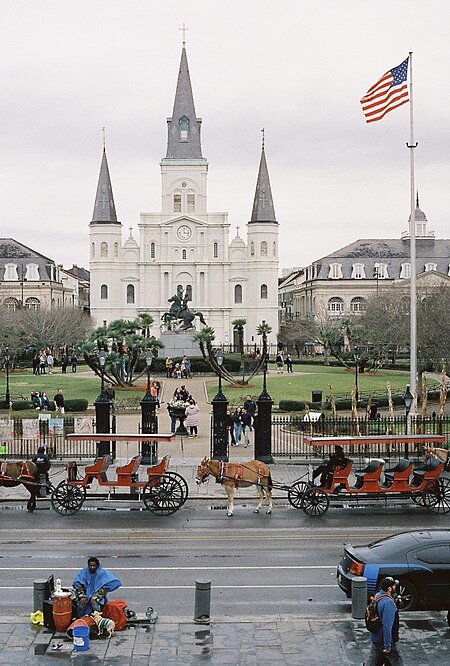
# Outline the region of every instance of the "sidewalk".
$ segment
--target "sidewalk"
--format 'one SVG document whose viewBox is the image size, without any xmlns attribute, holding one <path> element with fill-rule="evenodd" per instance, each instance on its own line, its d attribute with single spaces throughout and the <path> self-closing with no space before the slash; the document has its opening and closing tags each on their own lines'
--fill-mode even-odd
<svg viewBox="0 0 450 666">
<path fill-rule="evenodd" d="M 45 629 L 34 629 L 31 624 L 18 618 L 0 618 L 0 666 L 15 666 L 25 664 L 32 666 L 49 666 L 56 664 L 72 663 L 81 665 L 94 664 L 109 666 L 162 666 L 179 665 L 187 666 L 204 664 L 242 666 L 300 666 L 304 665 L 313 666 L 350 666 L 363 664 L 369 653 L 369 635 L 362 621 L 327 615 L 319 617 L 290 615 L 285 617 L 262 616 L 258 618 L 213 618 L 210 625 L 195 624 L 190 618 L 163 617 L 154 625 L 129 628 L 110 639 L 102 638 L 90 640 L 89 650 L 85 652 L 73 652 L 71 640 L 59 634 L 54 636 Z M 450 630 L 447 626 L 444 613 L 402 613 L 400 624 L 400 644 L 405 666 L 443 666 L 450 664 Z M 52 650 L 54 643 L 64 643 L 59 651 Z"/>
</svg>

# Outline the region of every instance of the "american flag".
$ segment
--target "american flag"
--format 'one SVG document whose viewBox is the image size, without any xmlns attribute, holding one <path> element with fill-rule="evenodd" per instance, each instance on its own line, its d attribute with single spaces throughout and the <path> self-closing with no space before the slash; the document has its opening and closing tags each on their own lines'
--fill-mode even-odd
<svg viewBox="0 0 450 666">
<path fill-rule="evenodd" d="M 398 66 L 395 67 L 384 74 L 367 92 L 361 100 L 360 100 L 367 123 L 374 122 L 381 119 L 389 112 L 408 102 L 409 98 L 407 80 L 409 57 Z"/>
</svg>

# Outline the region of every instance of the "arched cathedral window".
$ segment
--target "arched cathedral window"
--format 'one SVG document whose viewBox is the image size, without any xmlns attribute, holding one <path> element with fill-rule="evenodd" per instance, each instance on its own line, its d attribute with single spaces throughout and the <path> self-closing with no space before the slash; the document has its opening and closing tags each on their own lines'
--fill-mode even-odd
<svg viewBox="0 0 450 666">
<path fill-rule="evenodd" d="M 237 304 L 242 304 L 242 285 L 238 284 L 236 284 L 234 288 L 234 303 Z"/>
<path fill-rule="evenodd" d="M 187 254 L 186 249 L 183 249 L 182 252 L 182 259 L 185 260 L 186 260 L 187 256 Z"/>
<path fill-rule="evenodd" d="M 262 241 L 260 247 L 260 252 L 261 256 L 267 256 L 268 252 L 267 242 L 266 241 Z"/>
<path fill-rule="evenodd" d="M 253 241 L 250 244 L 250 255 L 253 256 L 255 255 L 255 245 Z"/>
<path fill-rule="evenodd" d="M 135 302 L 135 288 L 133 284 L 128 284 L 127 287 L 127 304 L 134 304 Z"/>
<path fill-rule="evenodd" d="M 108 298 L 108 286 L 104 284 L 102 284 L 100 290 L 100 296 L 101 300 L 107 300 Z"/>
<path fill-rule="evenodd" d="M 115 242 L 114 245 L 114 257 L 118 257 L 119 251 L 119 247 L 118 242 Z"/>
<path fill-rule="evenodd" d="M 155 243 L 153 242 L 151 242 L 150 247 L 150 257 L 151 259 L 155 259 Z"/>
<path fill-rule="evenodd" d="M 260 293 L 261 299 L 267 299 L 268 297 L 268 288 L 266 284 L 262 284 L 260 289 Z"/>
<path fill-rule="evenodd" d="M 102 242 L 100 248 L 100 256 L 103 258 L 107 258 L 108 256 L 108 245 L 106 242 Z"/>
<path fill-rule="evenodd" d="M 218 243 L 216 242 L 214 242 L 213 247 L 213 256 L 214 258 L 218 258 Z"/>
<path fill-rule="evenodd" d="M 180 137 L 180 141 L 184 142 L 188 141 L 189 127 L 189 120 L 186 116 L 182 116 L 179 121 Z"/>
</svg>

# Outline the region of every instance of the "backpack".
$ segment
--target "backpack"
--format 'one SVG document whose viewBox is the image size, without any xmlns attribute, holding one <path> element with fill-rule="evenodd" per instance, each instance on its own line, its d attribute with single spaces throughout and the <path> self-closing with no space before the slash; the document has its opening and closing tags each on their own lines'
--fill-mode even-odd
<svg viewBox="0 0 450 666">
<path fill-rule="evenodd" d="M 378 611 L 377 607 L 377 603 L 380 599 L 390 597 L 386 593 L 375 599 L 375 597 L 370 597 L 370 601 L 366 608 L 365 615 L 365 625 L 367 630 L 371 633 L 377 633 L 382 627 L 382 623 Z"/>
</svg>

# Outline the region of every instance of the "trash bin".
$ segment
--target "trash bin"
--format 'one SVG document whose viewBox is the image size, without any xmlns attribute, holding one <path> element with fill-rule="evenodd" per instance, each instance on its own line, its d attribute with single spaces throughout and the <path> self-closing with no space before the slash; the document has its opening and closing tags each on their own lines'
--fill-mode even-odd
<svg viewBox="0 0 450 666">
<path fill-rule="evenodd" d="M 316 390 L 317 391 L 312 391 L 312 402 L 315 403 L 321 403 L 322 401 L 322 391 Z"/>
</svg>

